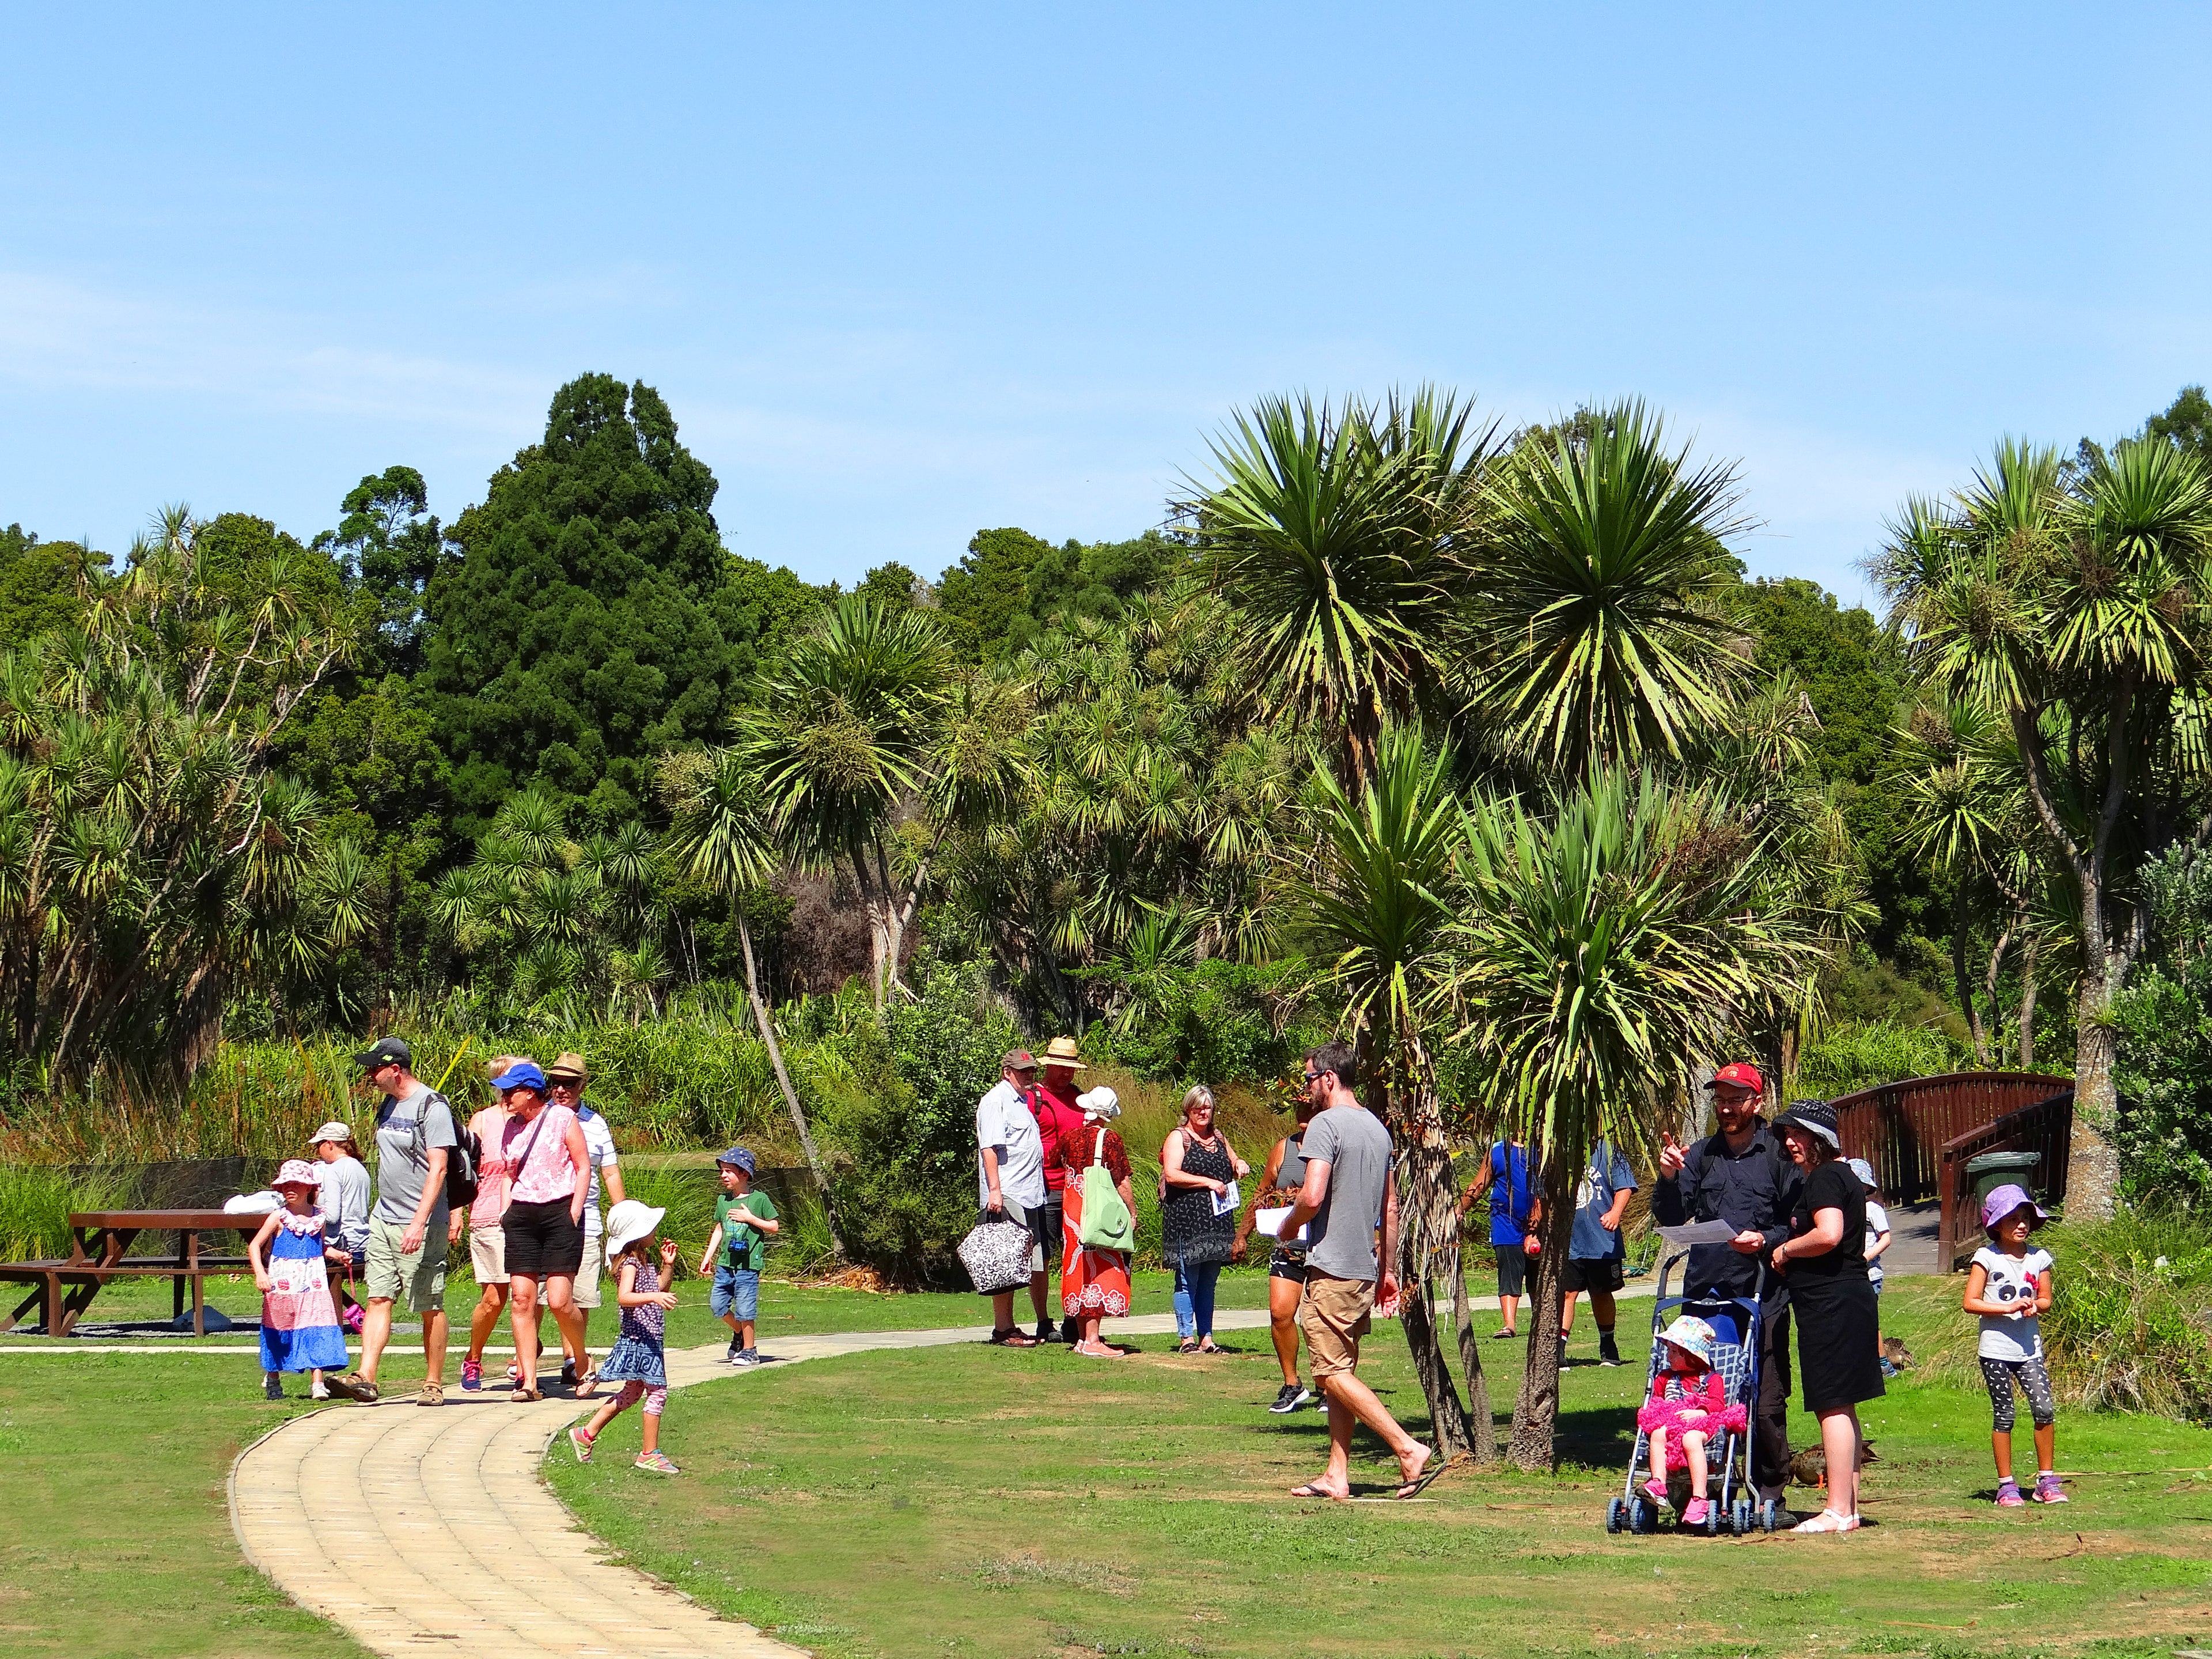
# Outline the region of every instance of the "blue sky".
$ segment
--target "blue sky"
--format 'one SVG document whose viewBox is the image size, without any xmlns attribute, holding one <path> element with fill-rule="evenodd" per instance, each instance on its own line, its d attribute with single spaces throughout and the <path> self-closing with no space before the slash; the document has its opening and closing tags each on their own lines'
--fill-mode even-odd
<svg viewBox="0 0 2212 1659">
<path fill-rule="evenodd" d="M 1073 7 L 61 8 L 10 12 L 0 144 L 0 520 L 118 550 L 161 501 L 255 511 L 304 536 L 337 522 L 338 499 L 362 473 L 410 462 L 449 520 L 541 426 L 552 390 L 585 368 L 654 383 L 722 485 L 716 515 L 732 548 L 827 580 L 895 557 L 933 575 L 985 525 L 1097 539 L 1143 529 L 1231 410 L 1269 391 L 1373 392 L 1427 380 L 1457 386 L 1512 423 L 1627 393 L 1651 399 L 1700 453 L 1738 460 L 1758 532 L 1740 545 L 1752 568 L 1863 592 L 1854 568 L 1903 495 L 1954 485 L 1998 434 L 2115 436 L 2212 371 L 2206 12 L 2138 6 L 2114 21 L 2075 8 L 1377 7 Z"/>
</svg>

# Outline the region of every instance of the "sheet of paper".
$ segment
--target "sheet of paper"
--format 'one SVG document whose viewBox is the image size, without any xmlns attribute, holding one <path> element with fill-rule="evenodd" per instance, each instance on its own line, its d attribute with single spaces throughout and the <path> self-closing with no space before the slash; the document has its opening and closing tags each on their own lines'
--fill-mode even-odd
<svg viewBox="0 0 2212 1659">
<path fill-rule="evenodd" d="M 1661 1226 L 1656 1231 L 1670 1244 L 1684 1249 L 1703 1245 L 1728 1243 L 1737 1236 L 1738 1230 L 1724 1221 L 1715 1220 L 1674 1226 Z"/>
<path fill-rule="evenodd" d="M 1240 1209 L 1242 1202 L 1237 1183 L 1232 1180 L 1223 1192 L 1214 1194 L 1212 1198 L 1212 1215 L 1218 1216 L 1233 1212 Z"/>
<path fill-rule="evenodd" d="M 1255 1233 L 1271 1240 L 1276 1239 L 1280 1227 L 1290 1213 L 1292 1206 L 1285 1206 L 1279 1207 L 1262 1207 L 1255 1212 Z M 1308 1238 L 1308 1227 L 1302 1227 L 1294 1237 L 1301 1240 Z"/>
</svg>

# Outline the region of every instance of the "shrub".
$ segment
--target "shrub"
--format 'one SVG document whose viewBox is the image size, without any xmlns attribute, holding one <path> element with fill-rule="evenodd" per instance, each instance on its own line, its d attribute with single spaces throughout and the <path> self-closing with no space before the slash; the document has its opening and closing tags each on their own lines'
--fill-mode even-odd
<svg viewBox="0 0 2212 1659">
<path fill-rule="evenodd" d="M 0 1165 L 0 1260 L 15 1261 L 49 1259 L 68 1255 L 73 1238 L 68 1218 L 70 1213 L 114 1207 L 115 1182 L 100 1171 L 75 1171 L 61 1166 Z"/>
<path fill-rule="evenodd" d="M 1911 1077 L 1942 1074 L 1972 1067 L 1972 1052 L 1941 1030 L 1923 1026 L 1905 1026 L 1879 1021 L 1865 1024 L 1847 1024 L 1831 1030 L 1800 1053 L 1796 1084 L 1799 1091 L 1830 1098 Z"/>
<path fill-rule="evenodd" d="M 2135 1209 L 2102 1223 L 2053 1226 L 2037 1237 L 2055 1256 L 2053 1305 L 2041 1323 L 2055 1389 L 2061 1399 L 2089 1407 L 2137 1410 L 2199 1422 L 2212 1421 L 2212 1222 L 2171 1211 Z"/>
</svg>

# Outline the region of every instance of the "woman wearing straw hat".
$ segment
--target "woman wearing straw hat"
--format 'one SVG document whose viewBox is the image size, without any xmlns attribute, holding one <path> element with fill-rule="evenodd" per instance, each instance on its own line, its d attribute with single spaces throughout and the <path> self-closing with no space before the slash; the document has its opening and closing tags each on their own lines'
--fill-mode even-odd
<svg viewBox="0 0 2212 1659">
<path fill-rule="evenodd" d="M 1786 1276 L 1798 1334 L 1800 1382 L 1804 1405 L 1819 1418 L 1828 1477 L 1826 1507 L 1793 1529 L 1802 1533 L 1846 1533 L 1860 1527 L 1857 1493 L 1863 1440 L 1856 1405 L 1885 1394 L 1878 1345 L 1878 1304 L 1865 1267 L 1865 1187 L 1841 1156 L 1838 1113 L 1826 1101 L 1798 1101 L 1774 1121 L 1788 1154 L 1805 1176 L 1802 1194 L 1790 1220 L 1790 1237 L 1772 1251 L 1772 1267 Z"/>
</svg>

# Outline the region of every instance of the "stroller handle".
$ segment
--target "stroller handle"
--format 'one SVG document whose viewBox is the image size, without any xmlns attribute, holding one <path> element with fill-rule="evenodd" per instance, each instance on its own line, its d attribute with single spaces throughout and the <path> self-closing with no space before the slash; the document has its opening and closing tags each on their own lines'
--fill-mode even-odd
<svg viewBox="0 0 2212 1659">
<path fill-rule="evenodd" d="M 1687 1250 L 1675 1256 L 1662 1260 L 1654 1302 L 1663 1305 L 1668 1296 L 1668 1281 L 1670 1270 L 1677 1262 L 1683 1264 L 1685 1289 L 1683 1294 L 1686 1298 L 1693 1295 L 1687 1288 Z M 1753 1256 L 1755 1271 L 1754 1285 L 1751 1299 L 1755 1304 L 1763 1304 L 1764 1282 L 1768 1272 L 1766 1256 L 1763 1251 Z M 1710 1296 L 1719 1297 L 1717 1287 L 1709 1287 Z"/>
</svg>

